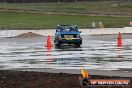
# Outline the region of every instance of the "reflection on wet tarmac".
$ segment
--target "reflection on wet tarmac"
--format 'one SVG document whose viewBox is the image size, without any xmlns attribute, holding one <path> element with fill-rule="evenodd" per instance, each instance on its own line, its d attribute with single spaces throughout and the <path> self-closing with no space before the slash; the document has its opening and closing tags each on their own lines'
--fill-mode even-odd
<svg viewBox="0 0 132 88">
<path fill-rule="evenodd" d="M 86 69 L 91 69 L 110 70 L 128 69 L 132 69 L 132 39 L 124 39 L 124 46 L 121 48 L 117 47 L 116 44 L 116 38 L 115 40 L 111 40 L 114 38 L 108 39 L 110 40 L 93 39 L 92 36 L 83 36 L 83 45 L 82 43 L 81 47 L 69 46 L 66 45 L 61 47 L 55 47 L 55 46 L 51 48 L 44 47 L 44 45 L 46 41 L 46 37 L 34 38 L 0 38 L 1 43 L 0 44 L 0 69 L 20 68 L 43 68 L 70 69 L 79 69 L 83 66 L 85 66 Z M 53 42 L 53 38 L 52 36 L 52 40 Z"/>
</svg>

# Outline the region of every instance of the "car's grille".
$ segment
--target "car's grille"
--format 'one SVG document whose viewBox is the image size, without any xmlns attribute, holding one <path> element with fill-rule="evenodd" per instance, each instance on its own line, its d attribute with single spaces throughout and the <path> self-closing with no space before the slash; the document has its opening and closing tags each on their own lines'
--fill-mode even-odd
<svg viewBox="0 0 132 88">
<path fill-rule="evenodd" d="M 62 38 L 77 38 L 77 35 L 62 35 Z"/>
</svg>

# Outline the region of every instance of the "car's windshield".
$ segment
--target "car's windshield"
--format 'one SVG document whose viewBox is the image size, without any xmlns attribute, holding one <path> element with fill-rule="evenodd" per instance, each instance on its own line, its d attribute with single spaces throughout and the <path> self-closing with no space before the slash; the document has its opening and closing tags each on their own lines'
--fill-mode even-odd
<svg viewBox="0 0 132 88">
<path fill-rule="evenodd" d="M 63 25 L 65 26 L 61 25 L 60 28 L 62 31 L 78 31 L 77 26 L 67 26 Z"/>
</svg>

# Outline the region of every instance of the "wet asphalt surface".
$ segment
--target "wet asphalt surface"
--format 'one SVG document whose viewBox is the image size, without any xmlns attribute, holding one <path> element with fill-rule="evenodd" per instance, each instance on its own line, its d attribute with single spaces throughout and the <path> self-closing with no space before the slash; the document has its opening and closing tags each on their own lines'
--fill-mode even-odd
<svg viewBox="0 0 132 88">
<path fill-rule="evenodd" d="M 22 38 L 0 38 L 0 68 L 1 70 L 6 69 L 10 69 L 29 68 L 43 68 L 62 69 L 81 69 L 82 65 L 83 67 L 84 65 L 85 69 L 100 70 L 117 70 L 128 71 L 132 71 L 132 35 L 128 35 L 124 34 L 123 37 L 123 46 L 121 47 L 117 47 L 117 35 L 111 35 L 89 36 L 91 35 L 86 36 L 82 36 L 83 40 L 81 47 L 67 46 L 66 45 L 58 48 L 58 47 L 53 46 L 50 50 L 45 47 L 47 37 L 42 37 Z M 51 41 L 54 46 L 53 42 L 54 38 L 55 37 L 51 37 Z"/>
</svg>

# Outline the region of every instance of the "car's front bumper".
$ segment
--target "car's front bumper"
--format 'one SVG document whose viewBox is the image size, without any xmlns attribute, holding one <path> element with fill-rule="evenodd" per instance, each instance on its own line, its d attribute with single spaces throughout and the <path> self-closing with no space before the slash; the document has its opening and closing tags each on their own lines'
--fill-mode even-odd
<svg viewBox="0 0 132 88">
<path fill-rule="evenodd" d="M 82 38 L 62 38 L 61 43 L 64 44 L 62 43 L 71 44 L 76 44 L 80 43 L 81 45 L 82 41 Z"/>
</svg>

